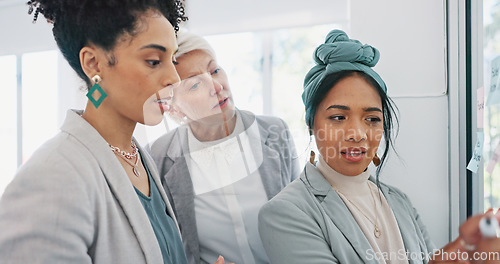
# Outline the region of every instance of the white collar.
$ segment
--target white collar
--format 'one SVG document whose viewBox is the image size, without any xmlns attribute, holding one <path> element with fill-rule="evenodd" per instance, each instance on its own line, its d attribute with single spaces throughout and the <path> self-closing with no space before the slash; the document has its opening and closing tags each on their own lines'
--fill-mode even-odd
<svg viewBox="0 0 500 264">
<path fill-rule="evenodd" d="M 342 192 L 342 193 L 349 194 L 349 196 L 356 195 L 365 195 L 367 186 L 366 182 L 370 176 L 370 172 L 368 168 L 360 174 L 355 176 L 347 176 L 340 173 L 336 171 L 328 165 L 321 155 L 319 157 L 319 162 L 317 162 L 316 166 L 326 180 L 333 186 Z"/>
</svg>

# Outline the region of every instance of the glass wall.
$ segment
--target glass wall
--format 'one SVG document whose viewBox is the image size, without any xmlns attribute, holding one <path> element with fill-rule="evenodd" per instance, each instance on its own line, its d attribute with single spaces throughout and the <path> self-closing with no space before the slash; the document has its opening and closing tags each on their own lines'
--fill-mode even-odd
<svg viewBox="0 0 500 264">
<path fill-rule="evenodd" d="M 226 71 L 235 103 L 238 108 L 250 111 L 256 114 L 263 114 L 262 87 L 262 66 L 261 62 L 262 54 L 262 37 L 260 34 L 251 32 L 209 36 L 207 39 L 213 47 L 216 53 L 218 63 Z"/>
<path fill-rule="evenodd" d="M 17 112 L 17 70 L 16 56 L 12 55 L 10 56 L 0 56 L 0 70 L 2 82 L 2 103 L 0 103 L 0 125 L 0 138 L 2 138 L 2 151 L 0 152 L 0 156 L 2 167 L 2 173 L 0 173 L 0 194 L 3 193 L 5 187 L 12 179 L 17 168 L 17 117 L 15 113 Z"/>
<path fill-rule="evenodd" d="M 46 141 L 57 133 L 58 129 L 58 124 L 57 120 L 58 114 L 58 88 L 57 83 L 58 69 L 57 65 L 58 57 L 57 51 L 44 51 L 46 52 L 27 53 L 22 56 L 22 147 L 22 162 L 24 163 L 33 153 L 38 148 Z"/>
<path fill-rule="evenodd" d="M 500 108 L 499 110 L 500 98 L 496 92 L 500 87 L 499 79 L 500 57 L 500 0 L 483 0 L 483 60 L 484 74 L 483 79 L 484 87 L 483 87 L 485 103 L 484 108 L 484 117 L 480 121 L 484 122 L 484 147 L 483 151 L 484 171 L 484 210 L 500 207 L 500 166 L 498 162 L 500 158 Z M 478 93 L 479 98 L 482 93 Z"/>
<path fill-rule="evenodd" d="M 45 51 L 43 52 L 27 53 L 20 56 L 20 65 L 18 65 L 18 55 L 0 56 L 0 69 L 2 81 L 2 96 L 3 100 L 0 106 L 0 138 L 4 139 L 0 156 L 3 171 L 0 175 L 0 196 L 8 183 L 12 180 L 19 165 L 27 161 L 36 149 L 58 132 L 58 117 L 59 95 L 57 86 L 58 70 L 58 53 L 54 51 Z"/>
</svg>

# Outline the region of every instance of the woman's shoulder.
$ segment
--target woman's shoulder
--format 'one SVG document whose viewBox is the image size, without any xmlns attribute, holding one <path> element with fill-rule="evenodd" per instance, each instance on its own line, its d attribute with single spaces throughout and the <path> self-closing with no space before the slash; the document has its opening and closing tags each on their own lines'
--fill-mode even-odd
<svg viewBox="0 0 500 264">
<path fill-rule="evenodd" d="M 380 184 L 381 188 L 386 190 L 390 193 L 388 194 L 396 195 L 404 199 L 408 199 L 408 196 L 400 189 L 392 185 L 387 184 L 383 182 L 380 182 Z"/>
<path fill-rule="evenodd" d="M 266 115 L 257 115 L 249 111 L 245 110 L 238 110 L 239 115 L 240 115 L 243 120 L 243 123 L 248 125 L 255 121 L 261 126 L 265 127 L 274 126 L 278 126 L 283 127 L 286 125 L 283 119 L 280 118 L 276 116 Z"/>
<path fill-rule="evenodd" d="M 283 204 L 287 204 L 299 210 L 304 211 L 308 211 L 312 207 L 314 207 L 314 201 L 315 197 L 307 188 L 307 187 L 301 179 L 302 178 L 298 178 L 289 184 L 284 188 L 275 196 L 264 205 L 269 211 L 282 210 Z"/>
<path fill-rule="evenodd" d="M 149 154 L 154 158 L 156 163 L 157 157 L 161 156 L 165 156 L 168 149 L 175 148 L 180 148 L 184 141 L 182 138 L 182 131 L 185 131 L 185 127 L 181 126 L 174 129 L 164 134 L 145 147 Z M 183 136 L 187 136 L 186 132 Z"/>
<path fill-rule="evenodd" d="M 413 209 L 413 205 L 409 197 L 405 192 L 398 188 L 394 186 L 384 183 L 380 182 L 380 187 L 385 196 L 388 201 L 388 203 L 390 199 L 390 204 L 397 207 L 409 209 L 412 213 Z"/>
<path fill-rule="evenodd" d="M 88 147 L 71 135 L 64 132 L 60 132 L 54 137 L 46 142 L 36 150 L 26 162 L 21 166 L 17 172 L 13 182 L 19 181 L 24 183 L 33 181 L 33 180 L 42 184 L 49 182 L 60 185 L 74 183 L 72 184 L 80 183 L 81 184 L 91 178 L 90 174 L 101 173 L 97 158 L 93 156 Z"/>
<path fill-rule="evenodd" d="M 266 115 L 257 115 L 256 118 L 257 122 L 262 126 L 269 127 L 278 127 L 282 129 L 287 128 L 287 126 L 284 120 L 279 117 Z"/>
<path fill-rule="evenodd" d="M 263 122 L 271 124 L 279 123 L 284 122 L 280 117 L 268 115 L 256 115 L 256 119 L 262 122 Z"/>
<path fill-rule="evenodd" d="M 92 156 L 88 148 L 85 144 L 66 132 L 60 132 L 54 137 L 43 144 L 33 153 L 29 159 L 23 166 L 29 167 L 31 166 L 44 167 L 45 164 L 48 167 L 55 167 L 62 165 L 71 164 L 78 167 L 83 163 L 88 162 Z"/>
<path fill-rule="evenodd" d="M 95 157 L 92 156 L 89 150 L 76 139 L 67 133 L 61 132 L 38 148 L 18 170 L 13 179 L 6 188 L 3 194 L 0 204 L 16 204 L 19 206 L 36 206 L 44 201 L 48 201 L 55 206 L 60 203 L 69 204 L 64 201 L 81 201 L 80 206 L 89 205 L 95 196 L 92 192 L 97 184 L 103 185 L 103 180 L 98 179 L 102 172 Z"/>
</svg>

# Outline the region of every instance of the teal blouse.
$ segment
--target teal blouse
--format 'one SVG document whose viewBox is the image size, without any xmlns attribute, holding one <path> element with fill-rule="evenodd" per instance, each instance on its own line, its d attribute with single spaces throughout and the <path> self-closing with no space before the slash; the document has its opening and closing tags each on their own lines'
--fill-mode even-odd
<svg viewBox="0 0 500 264">
<path fill-rule="evenodd" d="M 135 188 L 137 194 L 147 214 L 159 244 L 163 258 L 165 264 L 187 264 L 187 258 L 176 226 L 172 218 L 167 214 L 165 201 L 162 198 L 157 186 L 152 178 L 149 170 L 143 161 L 144 166 L 147 172 L 150 186 L 150 196 L 148 197 Z"/>
</svg>

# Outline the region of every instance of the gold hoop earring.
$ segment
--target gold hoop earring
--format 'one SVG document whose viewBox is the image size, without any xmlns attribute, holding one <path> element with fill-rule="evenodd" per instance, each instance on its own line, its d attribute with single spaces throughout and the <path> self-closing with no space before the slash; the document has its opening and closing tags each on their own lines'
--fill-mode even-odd
<svg viewBox="0 0 500 264">
<path fill-rule="evenodd" d="M 310 163 L 314 165 L 315 157 L 315 152 L 311 150 L 310 157 Z"/>
<path fill-rule="evenodd" d="M 381 161 L 377 154 L 378 153 L 375 153 L 375 157 L 374 155 L 372 162 L 373 160 L 373 164 L 377 167 L 380 165 Z"/>
</svg>

